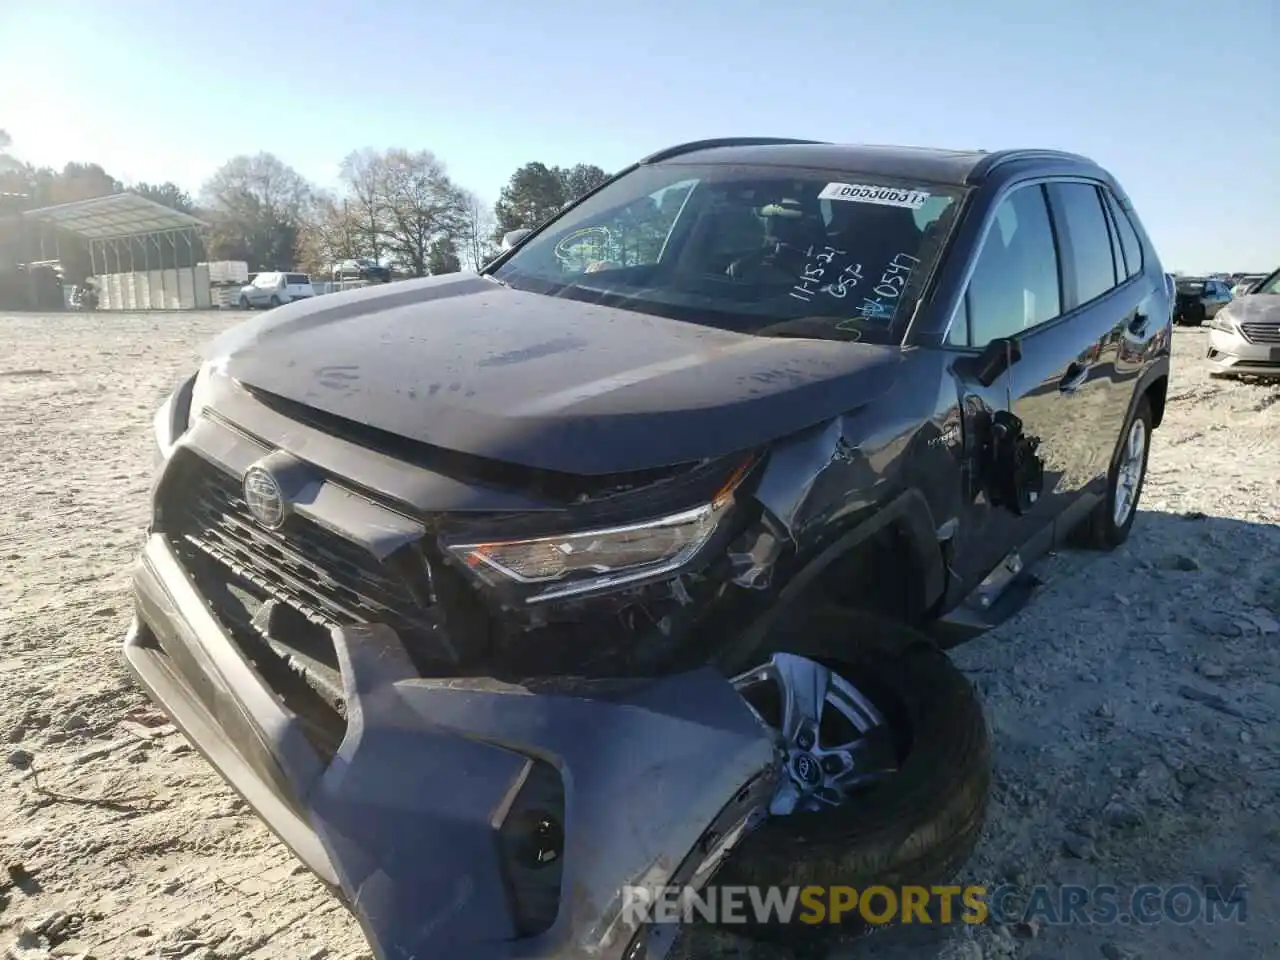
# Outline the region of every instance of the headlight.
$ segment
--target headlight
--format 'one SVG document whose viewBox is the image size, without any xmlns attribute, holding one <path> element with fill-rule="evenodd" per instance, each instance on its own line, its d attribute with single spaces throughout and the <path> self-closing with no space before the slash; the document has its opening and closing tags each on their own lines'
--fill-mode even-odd
<svg viewBox="0 0 1280 960">
<path fill-rule="evenodd" d="M 1232 333 L 1236 332 L 1235 320 L 1224 310 L 1217 312 L 1208 322 L 1207 326 L 1211 329 L 1215 329 L 1223 332 Z"/>
<path fill-rule="evenodd" d="M 673 572 L 692 560 L 710 539 L 731 499 L 724 495 L 705 505 L 649 521 L 576 533 L 510 541 L 447 545 L 449 551 L 467 565 L 479 578 L 495 586 L 525 585 L 536 589 L 526 600 L 527 604 L 585 594 L 661 576 Z"/>
</svg>

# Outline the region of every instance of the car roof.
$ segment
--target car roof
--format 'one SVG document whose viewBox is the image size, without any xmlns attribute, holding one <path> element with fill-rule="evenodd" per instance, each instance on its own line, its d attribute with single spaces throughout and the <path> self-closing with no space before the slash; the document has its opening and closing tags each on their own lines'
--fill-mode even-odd
<svg viewBox="0 0 1280 960">
<path fill-rule="evenodd" d="M 992 151 L 867 144 L 839 144 L 813 141 L 744 137 L 697 141 L 668 148 L 645 158 L 641 163 L 672 163 L 689 162 L 847 170 L 959 186 L 976 185 L 1000 165 L 1016 160 L 1079 164 L 1092 169 L 1097 165 L 1086 157 L 1055 150 L 1021 149 Z"/>
</svg>

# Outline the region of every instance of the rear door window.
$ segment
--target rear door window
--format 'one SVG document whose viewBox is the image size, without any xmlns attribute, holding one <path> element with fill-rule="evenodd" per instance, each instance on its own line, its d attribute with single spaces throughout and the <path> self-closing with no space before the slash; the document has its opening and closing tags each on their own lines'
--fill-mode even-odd
<svg viewBox="0 0 1280 960">
<path fill-rule="evenodd" d="M 1111 242 L 1099 192 L 1095 185 L 1079 182 L 1055 182 L 1048 185 L 1048 193 L 1058 231 L 1064 263 L 1064 275 L 1068 280 L 1068 291 L 1074 286 L 1075 300 L 1072 306 L 1086 303 L 1106 293 L 1116 285 Z"/>
</svg>

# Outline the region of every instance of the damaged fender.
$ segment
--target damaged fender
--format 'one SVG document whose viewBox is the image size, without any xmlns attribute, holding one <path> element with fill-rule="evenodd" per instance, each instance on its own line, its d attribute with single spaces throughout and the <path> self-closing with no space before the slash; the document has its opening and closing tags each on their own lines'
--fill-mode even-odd
<svg viewBox="0 0 1280 960">
<path fill-rule="evenodd" d="M 787 581 L 771 611 L 759 619 L 725 657 L 723 663 L 739 663 L 739 654 L 763 637 L 790 601 L 796 598 L 832 563 L 890 525 L 896 525 L 907 538 L 919 562 L 924 581 L 924 594 L 930 603 L 944 593 L 946 577 L 930 505 L 922 493 L 911 487 L 879 506 L 875 496 L 880 492 L 896 452 L 893 440 L 876 445 L 874 454 L 851 441 L 850 414 L 808 429 L 771 453 L 753 494 L 764 510 L 760 523 L 743 533 L 730 549 L 737 585 L 763 590 L 771 585 L 774 564 L 796 543 L 814 539 L 806 534 L 815 526 L 842 530 L 840 535 Z"/>
</svg>

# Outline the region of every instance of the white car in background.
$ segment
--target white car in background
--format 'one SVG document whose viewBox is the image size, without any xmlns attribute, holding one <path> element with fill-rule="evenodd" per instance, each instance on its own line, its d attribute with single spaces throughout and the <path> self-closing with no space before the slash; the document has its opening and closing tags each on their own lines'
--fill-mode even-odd
<svg viewBox="0 0 1280 960">
<path fill-rule="evenodd" d="M 310 278 L 306 273 L 264 272 L 256 275 L 250 283 L 241 288 L 239 298 L 240 309 L 250 309 L 274 307 L 297 300 L 306 299 L 315 295 Z"/>
</svg>

